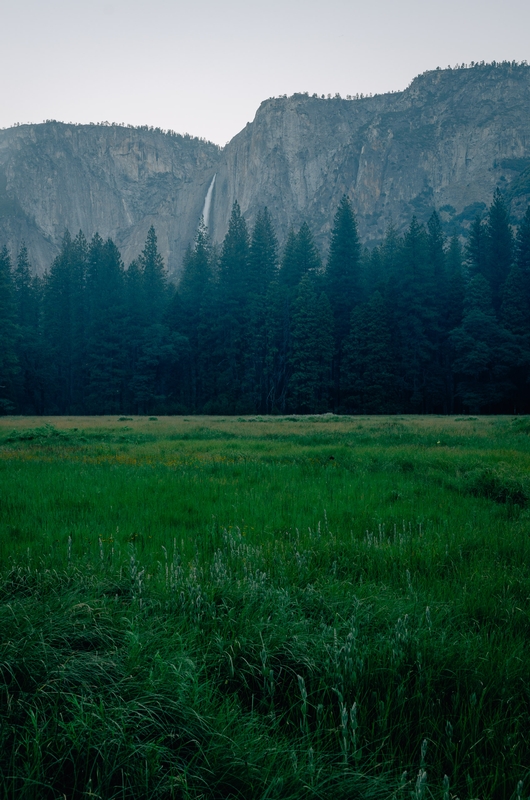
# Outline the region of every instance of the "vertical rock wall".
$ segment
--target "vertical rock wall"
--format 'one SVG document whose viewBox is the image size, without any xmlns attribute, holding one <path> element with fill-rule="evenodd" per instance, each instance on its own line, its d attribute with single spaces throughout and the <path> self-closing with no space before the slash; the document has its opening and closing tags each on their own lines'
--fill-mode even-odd
<svg viewBox="0 0 530 800">
<path fill-rule="evenodd" d="M 334 212 L 343 194 L 350 196 L 357 214 L 361 236 L 366 243 L 379 241 L 390 221 L 401 230 L 414 214 L 423 222 L 436 207 L 448 231 L 464 232 L 476 214 L 488 206 L 496 187 L 502 188 L 516 219 L 530 201 L 530 67 L 506 65 L 430 72 L 416 78 L 404 92 L 354 100 L 324 99 L 302 95 L 264 101 L 253 120 L 222 150 L 211 143 L 152 130 L 109 126 L 83 126 L 48 123 L 0 130 L 0 244 L 6 243 L 15 252 L 25 239 L 35 268 L 42 273 L 57 252 L 65 228 L 75 235 L 80 228 L 89 239 L 94 233 L 114 238 L 127 264 L 141 251 L 149 225 L 155 225 L 161 250 L 172 274 L 177 278 L 185 248 L 192 241 L 213 176 L 217 175 L 210 202 L 209 227 L 215 242 L 223 241 L 233 202 L 237 199 L 250 225 L 261 206 L 268 206 L 282 241 L 290 228 L 308 220 L 324 252 Z"/>
</svg>

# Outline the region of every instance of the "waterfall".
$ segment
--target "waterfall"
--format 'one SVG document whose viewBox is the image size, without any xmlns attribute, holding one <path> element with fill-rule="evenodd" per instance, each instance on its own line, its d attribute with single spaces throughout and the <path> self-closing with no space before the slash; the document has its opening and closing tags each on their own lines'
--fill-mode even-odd
<svg viewBox="0 0 530 800">
<path fill-rule="evenodd" d="M 202 214 L 203 220 L 206 227 L 208 227 L 209 221 L 211 203 L 214 186 L 216 178 L 216 174 L 215 173 L 208 189 L 205 199 Z"/>
</svg>

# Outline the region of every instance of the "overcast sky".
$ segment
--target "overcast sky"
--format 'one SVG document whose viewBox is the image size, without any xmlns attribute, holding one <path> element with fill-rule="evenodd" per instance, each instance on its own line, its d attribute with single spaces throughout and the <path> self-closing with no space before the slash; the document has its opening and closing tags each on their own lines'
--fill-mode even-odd
<svg viewBox="0 0 530 800">
<path fill-rule="evenodd" d="M 110 121 L 158 126 L 206 138 L 223 145 L 252 119 L 261 101 L 271 96 L 303 91 L 336 94 L 373 93 L 404 89 L 417 74 L 429 69 L 480 60 L 530 60 L 530 0 L 307 0 L 116 0 L 0 0 L 1 45 L 0 50 L 0 128 L 19 122 L 38 122 L 48 119 L 77 122 Z"/>
</svg>

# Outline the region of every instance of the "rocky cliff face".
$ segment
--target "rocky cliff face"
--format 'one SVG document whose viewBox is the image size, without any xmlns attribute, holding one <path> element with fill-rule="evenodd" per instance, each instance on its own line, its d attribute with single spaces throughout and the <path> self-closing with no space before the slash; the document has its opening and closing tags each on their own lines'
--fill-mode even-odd
<svg viewBox="0 0 530 800">
<path fill-rule="evenodd" d="M 425 221 L 436 207 L 449 229 L 463 230 L 480 209 L 490 204 L 496 186 L 505 190 L 515 216 L 530 202 L 530 67 L 515 67 L 489 67 L 429 72 L 415 79 L 405 92 L 351 101 L 300 96 L 264 101 L 252 122 L 226 146 L 218 173 L 212 221 L 216 238 L 220 238 L 226 227 L 232 201 L 238 199 L 244 214 L 251 222 L 260 204 L 268 206 L 282 235 L 308 218 L 322 244 L 326 241 L 334 211 L 343 193 L 351 196 L 363 241 L 378 241 L 391 221 L 400 229 L 409 223 L 413 214 Z"/>
<path fill-rule="evenodd" d="M 530 66 L 508 66 L 433 71 L 416 78 L 404 92 L 353 100 L 323 99 L 301 95 L 264 101 L 254 120 L 222 150 L 207 142 L 152 131 L 116 127 L 63 125 L 55 122 L 0 131 L 0 240 L 15 250 L 24 238 L 39 272 L 50 263 L 65 229 L 115 238 L 127 264 L 141 251 L 149 225 L 154 224 L 162 251 L 172 272 L 178 274 L 183 251 L 193 237 L 211 181 L 215 174 L 208 224 L 215 241 L 223 240 L 233 201 L 237 199 L 250 225 L 261 207 L 267 204 L 282 240 L 290 227 L 308 219 L 321 246 L 325 249 L 333 214 L 343 194 L 349 194 L 357 213 L 361 237 L 367 242 L 379 240 L 391 220 L 401 230 L 414 214 L 424 221 L 436 207 L 449 231 L 463 231 L 478 212 L 488 206 L 497 185 L 503 190 L 516 218 L 530 201 Z"/>
<path fill-rule="evenodd" d="M 126 265 L 142 250 L 151 223 L 157 231 L 160 248 L 172 272 L 178 268 L 186 244 L 193 239 L 213 170 L 219 159 L 220 149 L 211 143 L 155 131 L 112 126 L 82 126 L 46 123 L 41 125 L 23 126 L 0 132 L 0 243 L 6 242 L 16 252 L 21 241 L 25 240 L 33 262 L 38 271 L 42 271 L 56 254 L 66 228 L 74 235 L 81 229 L 88 238 L 97 232 L 104 238 L 112 237 L 120 249 Z"/>
</svg>

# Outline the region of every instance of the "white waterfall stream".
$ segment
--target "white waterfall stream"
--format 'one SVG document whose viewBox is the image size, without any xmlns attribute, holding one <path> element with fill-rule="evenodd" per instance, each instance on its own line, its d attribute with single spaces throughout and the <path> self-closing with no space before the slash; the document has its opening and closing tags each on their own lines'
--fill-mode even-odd
<svg viewBox="0 0 530 800">
<path fill-rule="evenodd" d="M 209 221 L 211 203 L 214 186 L 216 178 L 216 174 L 215 173 L 208 189 L 205 199 L 202 214 L 203 220 L 206 227 L 208 227 Z"/>
</svg>

